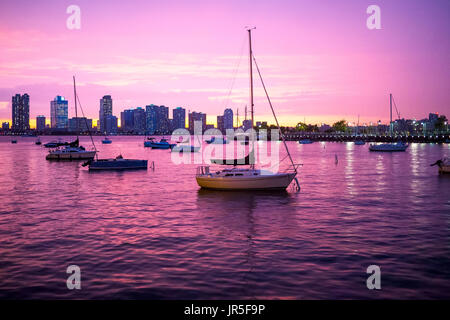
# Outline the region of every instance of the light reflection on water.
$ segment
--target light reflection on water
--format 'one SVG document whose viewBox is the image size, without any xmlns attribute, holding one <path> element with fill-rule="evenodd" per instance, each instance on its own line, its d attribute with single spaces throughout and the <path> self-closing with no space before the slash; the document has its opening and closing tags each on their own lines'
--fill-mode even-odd
<svg viewBox="0 0 450 320">
<path fill-rule="evenodd" d="M 450 177 L 438 176 L 436 168 L 428 165 L 450 154 L 448 145 L 411 145 L 405 153 L 370 153 L 367 146 L 356 146 L 352 143 L 315 143 L 308 145 L 288 142 L 295 162 L 305 164 L 300 170 L 301 193 L 294 193 L 291 187 L 285 192 L 218 192 L 199 189 L 195 181 L 195 164 L 173 165 L 169 151 L 143 148 L 143 137 L 112 137 L 112 145 L 101 145 L 101 137 L 96 138 L 101 157 L 113 157 L 122 152 L 124 157 L 148 159 L 155 162 L 156 170 L 90 173 L 77 162 L 50 162 L 45 160 L 46 149 L 34 145 L 34 138 L 19 138 L 18 145 L 11 145 L 8 138 L 0 137 L 0 193 L 2 197 L 0 212 L 0 298 L 229 298 L 449 298 L 450 276 L 448 269 L 450 253 Z M 66 268 L 70 263 L 80 265 L 82 272 L 82 290 L 76 293 L 65 288 Z M 382 290 L 377 293 L 365 288 L 366 269 L 369 264 L 379 264 L 382 271 Z M 43 143 L 54 139 L 43 137 Z M 83 144 L 88 145 L 88 139 L 82 138 Z"/>
</svg>

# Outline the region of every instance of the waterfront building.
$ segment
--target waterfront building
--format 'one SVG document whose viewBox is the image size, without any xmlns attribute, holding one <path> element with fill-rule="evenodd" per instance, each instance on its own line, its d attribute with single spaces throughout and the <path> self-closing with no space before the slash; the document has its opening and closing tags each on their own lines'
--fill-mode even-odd
<svg viewBox="0 0 450 320">
<path fill-rule="evenodd" d="M 182 128 L 184 129 L 186 125 L 185 120 L 186 122 L 186 111 L 185 109 L 181 107 L 176 107 L 178 108 L 173 109 L 173 126 L 172 131 L 177 129 Z"/>
<path fill-rule="evenodd" d="M 8 131 L 10 129 L 10 125 L 9 122 L 3 122 L 2 125 L 2 130 L 4 131 Z"/>
<path fill-rule="evenodd" d="M 117 134 L 118 130 L 118 120 L 116 116 L 111 115 L 107 115 L 104 119 L 105 130 L 106 134 Z"/>
<path fill-rule="evenodd" d="M 129 132 L 133 130 L 134 128 L 134 111 L 133 109 L 129 109 L 122 112 L 121 113 L 121 131 L 124 132 Z"/>
<path fill-rule="evenodd" d="M 217 129 L 223 134 L 225 133 L 224 122 L 224 116 L 220 115 L 218 116 L 217 117 Z"/>
<path fill-rule="evenodd" d="M 224 128 L 225 130 L 229 129 L 233 129 L 233 110 L 229 108 L 224 110 L 223 121 Z"/>
<path fill-rule="evenodd" d="M 76 132 L 85 133 L 89 131 L 92 131 L 92 119 L 88 119 L 84 117 L 74 117 L 69 119 L 68 126 L 68 131 L 72 132 Z"/>
<path fill-rule="evenodd" d="M 12 96 L 12 130 L 18 132 L 24 132 L 30 129 L 29 122 L 29 95 L 25 93 L 24 95 L 17 94 L 14 96 Z"/>
<path fill-rule="evenodd" d="M 51 128 L 54 129 L 67 129 L 68 127 L 68 101 L 62 96 L 56 96 L 55 99 L 50 102 L 50 107 L 51 107 L 50 111 L 51 117 Z"/>
<path fill-rule="evenodd" d="M 137 108 L 133 110 L 134 123 L 133 132 L 137 134 L 145 134 L 146 132 L 146 113 L 144 109 L 140 107 Z"/>
<path fill-rule="evenodd" d="M 170 133 L 169 118 L 168 119 L 169 112 L 169 108 L 164 106 L 159 106 L 151 104 L 151 105 L 146 106 L 146 120 L 147 130 L 148 134 L 166 134 Z"/>
<path fill-rule="evenodd" d="M 113 104 L 112 99 L 110 95 L 104 95 L 100 100 L 99 118 L 100 128 L 100 132 L 107 134 L 111 133 L 106 131 L 106 117 L 108 116 L 112 116 L 113 114 Z"/>
<path fill-rule="evenodd" d="M 201 123 L 202 134 L 206 129 L 206 115 L 205 113 L 197 112 L 192 112 L 190 113 L 189 114 L 189 131 L 192 133 L 194 133 L 194 124 L 196 121 L 200 121 Z"/>
<path fill-rule="evenodd" d="M 45 125 L 46 117 L 42 115 L 38 115 L 36 118 L 36 131 L 41 132 L 43 132 L 45 129 Z"/>
<path fill-rule="evenodd" d="M 250 129 L 251 129 L 252 125 L 251 120 L 244 120 L 243 123 L 243 130 L 246 131 Z"/>
</svg>

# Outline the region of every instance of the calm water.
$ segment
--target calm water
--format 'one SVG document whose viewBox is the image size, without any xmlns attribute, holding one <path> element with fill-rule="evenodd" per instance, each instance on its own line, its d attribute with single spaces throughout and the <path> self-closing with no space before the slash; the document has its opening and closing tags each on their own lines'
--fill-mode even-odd
<svg viewBox="0 0 450 320">
<path fill-rule="evenodd" d="M 350 143 L 317 143 L 306 145 L 290 142 L 290 149 L 296 161 L 304 164 L 299 176 L 302 189 L 298 194 L 291 187 L 286 193 L 230 192 L 215 192 L 200 190 L 194 179 L 196 165 L 173 165 L 168 150 L 153 150 L 143 147 L 143 137 L 112 137 L 112 145 L 100 145 L 100 137 L 96 138 L 101 157 L 114 156 L 121 152 L 126 157 L 147 159 L 155 162 L 156 169 L 147 171 L 90 173 L 77 162 L 50 162 L 45 160 L 46 148 L 34 145 L 35 138 L 19 138 L 16 146 L 6 137 L 0 137 L 0 298 L 103 298 L 144 299 L 275 298 L 279 299 L 422 298 L 450 298 L 450 177 L 437 175 L 437 168 L 428 166 L 443 156 L 450 156 L 450 145 L 414 144 L 404 153 L 370 153 L 367 146 L 355 146 Z M 381 266 L 381 291 L 366 289 L 366 268 L 372 264 Z M 66 289 L 66 267 L 72 264 L 80 265 L 82 290 Z M 83 144 L 89 147 L 88 139 L 82 138 Z M 42 137 L 44 143 L 54 138 Z"/>
</svg>

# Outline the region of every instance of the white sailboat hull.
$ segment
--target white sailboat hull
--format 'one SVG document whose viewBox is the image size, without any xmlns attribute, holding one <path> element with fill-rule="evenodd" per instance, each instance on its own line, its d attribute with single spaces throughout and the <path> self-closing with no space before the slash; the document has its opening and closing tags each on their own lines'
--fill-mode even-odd
<svg viewBox="0 0 450 320">
<path fill-rule="evenodd" d="M 237 177 L 236 176 L 230 177 L 215 177 L 212 175 L 198 175 L 196 178 L 198 185 L 203 188 L 222 190 L 263 190 L 286 189 L 295 177 L 296 173 L 277 173 L 270 175 L 261 175 L 253 177 L 249 176 Z"/>
<path fill-rule="evenodd" d="M 55 152 L 49 153 L 46 157 L 47 160 L 87 160 L 92 159 L 95 157 L 96 151 L 83 151 L 81 152 Z"/>
</svg>

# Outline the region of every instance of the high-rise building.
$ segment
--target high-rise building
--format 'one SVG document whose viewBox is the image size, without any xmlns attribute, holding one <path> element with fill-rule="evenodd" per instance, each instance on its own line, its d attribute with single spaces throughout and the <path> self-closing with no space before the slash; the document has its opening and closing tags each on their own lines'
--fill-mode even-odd
<svg viewBox="0 0 450 320">
<path fill-rule="evenodd" d="M 41 132 L 45 130 L 45 125 L 46 117 L 42 115 L 38 115 L 36 118 L 36 131 Z"/>
<path fill-rule="evenodd" d="M 252 125 L 251 124 L 251 120 L 244 120 L 243 123 L 243 130 L 246 131 L 250 129 L 251 129 Z"/>
<path fill-rule="evenodd" d="M 73 132 L 77 132 L 84 133 L 92 130 L 92 119 L 88 119 L 84 117 L 74 117 L 69 119 L 68 130 L 68 131 Z"/>
<path fill-rule="evenodd" d="M 133 129 L 134 133 L 139 134 L 145 134 L 146 130 L 146 113 L 144 109 L 139 107 L 133 110 L 134 122 L 134 127 Z"/>
<path fill-rule="evenodd" d="M 439 116 L 439 114 L 437 113 L 429 113 L 429 120 L 430 122 L 434 122 L 438 120 Z"/>
<path fill-rule="evenodd" d="M 121 131 L 124 132 L 129 132 L 133 130 L 134 128 L 134 111 L 133 109 L 129 109 L 122 112 L 121 113 Z"/>
<path fill-rule="evenodd" d="M 60 96 L 56 96 L 54 100 L 52 101 L 51 102 L 51 108 L 50 112 L 51 116 L 51 128 L 56 129 L 67 129 L 68 127 L 68 102 L 64 97 Z"/>
<path fill-rule="evenodd" d="M 155 134 L 157 130 L 157 125 L 158 109 L 159 107 L 153 104 L 146 106 L 146 126 L 148 134 Z"/>
<path fill-rule="evenodd" d="M 233 110 L 228 108 L 229 109 L 225 109 L 224 112 L 223 118 L 224 128 L 225 130 L 229 129 L 233 129 Z"/>
<path fill-rule="evenodd" d="M 202 122 L 201 123 L 202 134 L 206 129 L 206 114 L 197 112 L 192 112 L 190 113 L 189 114 L 189 131 L 192 133 L 194 133 L 194 122 L 198 121 Z"/>
<path fill-rule="evenodd" d="M 184 129 L 186 125 L 185 122 L 186 115 L 186 111 L 185 109 L 181 107 L 176 107 L 178 108 L 173 109 L 173 130 L 177 129 L 182 128 Z"/>
<path fill-rule="evenodd" d="M 111 115 L 107 115 L 105 118 L 105 132 L 108 134 L 116 134 L 118 130 L 118 120 L 116 116 Z"/>
<path fill-rule="evenodd" d="M 168 119 L 169 112 L 169 108 L 164 106 L 158 106 L 153 104 L 146 106 L 146 116 L 147 132 L 150 134 L 166 134 L 170 133 L 169 122 L 169 117 Z"/>
<path fill-rule="evenodd" d="M 217 116 L 217 129 L 222 132 L 223 135 L 225 133 L 224 126 L 224 117 L 222 115 L 218 115 L 220 116 Z"/>
<path fill-rule="evenodd" d="M 169 108 L 163 105 L 159 107 L 157 121 L 157 133 L 160 134 L 168 134 L 170 130 L 169 125 Z"/>
<path fill-rule="evenodd" d="M 29 95 L 25 93 L 24 95 L 17 94 L 12 97 L 12 131 L 23 132 L 30 129 L 29 124 Z"/>
<path fill-rule="evenodd" d="M 104 95 L 100 100 L 99 118 L 100 126 L 100 132 L 102 132 L 107 134 L 110 133 L 106 131 L 106 117 L 108 116 L 112 116 L 113 114 L 113 106 L 112 99 L 110 95 Z"/>
</svg>

